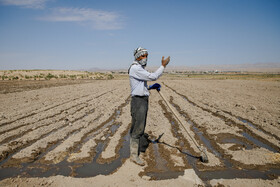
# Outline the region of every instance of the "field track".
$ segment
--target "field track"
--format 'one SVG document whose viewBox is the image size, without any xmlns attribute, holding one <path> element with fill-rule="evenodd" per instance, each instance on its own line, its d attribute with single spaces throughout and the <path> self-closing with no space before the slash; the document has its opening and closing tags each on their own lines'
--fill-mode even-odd
<svg viewBox="0 0 280 187">
<path fill-rule="evenodd" d="M 152 177 L 153 179 L 172 178 L 178 177 L 186 168 L 193 168 L 204 181 L 216 178 L 232 178 L 236 177 L 251 178 L 258 178 L 271 179 L 280 176 L 280 115 L 280 84 L 276 82 L 229 80 L 166 80 L 159 81 L 162 86 L 162 92 L 174 108 L 193 138 L 206 148 L 210 163 L 203 163 L 199 161 L 199 151 L 188 135 L 175 119 L 157 92 L 152 89 L 149 101 L 149 111 L 146 130 L 152 142 L 146 152 L 140 155 L 147 163 L 143 171 L 139 175 Z M 75 84 L 44 88 L 43 86 L 36 89 L 1 94 L 0 101 L 0 169 L 1 179 L 17 175 L 28 176 L 47 176 L 61 174 L 82 177 L 94 176 L 100 174 L 108 174 L 116 171 L 129 156 L 129 131 L 131 119 L 130 114 L 130 89 L 128 80 L 103 80 L 101 81 L 87 81 Z M 90 167 L 92 172 L 87 172 Z M 160 138 L 158 142 L 153 140 Z"/>
</svg>

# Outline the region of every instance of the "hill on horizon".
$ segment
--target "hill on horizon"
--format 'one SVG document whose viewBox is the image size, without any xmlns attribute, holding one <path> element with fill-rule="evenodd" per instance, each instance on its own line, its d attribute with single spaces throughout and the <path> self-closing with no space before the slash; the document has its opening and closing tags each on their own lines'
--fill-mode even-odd
<svg viewBox="0 0 280 187">
<path fill-rule="evenodd" d="M 274 73 L 279 72 L 280 74 L 280 62 L 278 63 L 256 63 L 236 64 L 216 64 L 218 65 L 213 64 L 199 65 L 191 66 L 185 65 L 187 66 L 173 66 L 172 63 L 166 67 L 166 71 L 168 72 L 173 71 L 220 71 L 235 71 L 256 72 L 272 72 Z M 94 67 L 96 68 L 85 69 L 83 70 L 88 71 L 94 72 L 103 71 L 127 71 L 128 68 L 113 69 L 109 69 Z M 154 71 L 159 67 L 155 66 L 150 66 L 148 65 L 146 69 L 149 71 Z"/>
</svg>

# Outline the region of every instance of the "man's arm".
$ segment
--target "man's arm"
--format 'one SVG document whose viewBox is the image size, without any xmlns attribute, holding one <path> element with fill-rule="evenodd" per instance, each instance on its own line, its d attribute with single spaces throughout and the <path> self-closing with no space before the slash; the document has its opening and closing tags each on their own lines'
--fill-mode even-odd
<svg viewBox="0 0 280 187">
<path fill-rule="evenodd" d="M 162 74 L 164 70 L 164 66 L 162 66 L 159 68 L 153 73 L 151 73 L 147 71 L 140 66 L 135 66 L 135 70 L 133 67 L 133 71 L 131 75 L 132 76 L 137 79 L 145 81 L 154 81 L 158 79 Z"/>
<path fill-rule="evenodd" d="M 140 66 L 136 66 L 132 67 L 133 71 L 132 69 L 131 76 L 132 76 L 137 79 L 145 81 L 154 81 L 158 79 L 162 74 L 164 70 L 164 69 L 170 61 L 170 56 L 165 59 L 164 60 L 164 55 L 162 58 L 162 66 L 155 71 L 154 73 L 150 73 Z"/>
</svg>

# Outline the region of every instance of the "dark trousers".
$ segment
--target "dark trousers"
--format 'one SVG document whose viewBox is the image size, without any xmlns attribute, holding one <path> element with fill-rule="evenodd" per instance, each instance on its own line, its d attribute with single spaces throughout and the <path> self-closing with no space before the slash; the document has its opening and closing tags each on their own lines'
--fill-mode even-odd
<svg viewBox="0 0 280 187">
<path fill-rule="evenodd" d="M 138 139 L 144 134 L 144 130 L 145 130 L 147 116 L 148 108 L 148 96 L 133 96 L 131 100 L 131 110 L 132 122 L 131 126 L 130 133 L 131 138 Z"/>
</svg>

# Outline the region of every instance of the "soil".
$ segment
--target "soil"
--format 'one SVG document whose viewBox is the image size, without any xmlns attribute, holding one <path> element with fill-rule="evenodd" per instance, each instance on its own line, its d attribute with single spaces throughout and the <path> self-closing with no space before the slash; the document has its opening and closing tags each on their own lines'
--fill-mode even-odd
<svg viewBox="0 0 280 187">
<path fill-rule="evenodd" d="M 0 94 L 4 94 L 8 93 L 19 92 L 30 90 L 33 90 L 43 88 L 47 88 L 61 86 L 68 85 L 79 84 L 88 82 L 92 82 L 95 80 L 70 80 L 64 79 L 66 80 L 60 79 L 56 79 L 58 80 L 28 80 L 20 81 L 22 80 L 14 81 L 8 81 L 10 80 L 4 81 L 0 81 Z"/>
<path fill-rule="evenodd" d="M 94 185 L 105 186 L 172 186 L 280 186 L 280 178 L 280 83 L 276 81 L 186 79 L 171 80 L 163 77 L 156 82 L 162 84 L 161 92 L 173 108 L 182 124 L 175 117 L 157 91 L 151 89 L 149 100 L 149 108 L 146 131 L 149 135 L 151 142 L 145 153 L 141 153 L 140 157 L 146 162 L 144 167 L 136 165 L 129 160 L 129 129 L 131 124 L 130 109 L 130 93 L 129 80 L 66 80 L 32 81 L 0 81 L 0 186 L 90 186 Z M 204 148 L 208 159 L 207 163 L 201 162 L 201 148 Z"/>
</svg>

